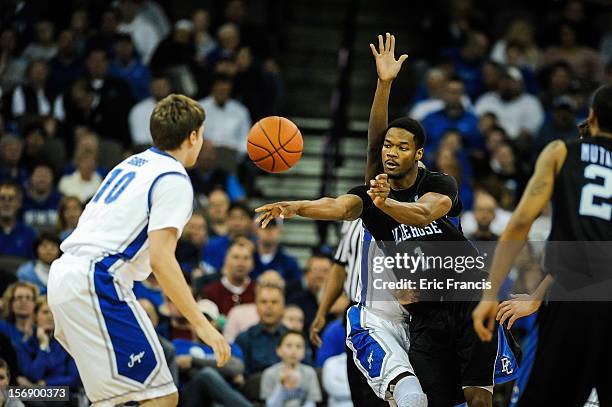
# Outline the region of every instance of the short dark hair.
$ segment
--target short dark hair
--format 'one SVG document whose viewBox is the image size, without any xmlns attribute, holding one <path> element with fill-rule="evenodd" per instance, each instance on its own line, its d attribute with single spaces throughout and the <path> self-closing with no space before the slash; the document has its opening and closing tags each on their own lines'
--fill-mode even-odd
<svg viewBox="0 0 612 407">
<path fill-rule="evenodd" d="M 278 347 L 280 347 L 286 338 L 290 335 L 297 335 L 301 337 L 304 341 L 304 344 L 306 341 L 303 333 L 296 330 L 293 330 L 289 329 L 281 335 L 278 345 Z"/>
<path fill-rule="evenodd" d="M 41 232 L 36 238 L 33 244 L 34 253 L 36 254 L 38 248 L 43 242 L 47 241 L 55 243 L 58 247 L 59 249 L 60 243 L 61 243 L 59 238 L 55 234 L 48 232 Z"/>
<path fill-rule="evenodd" d="M 154 145 L 161 150 L 173 150 L 179 148 L 183 141 L 188 138 L 192 131 L 197 131 L 202 125 L 205 119 L 205 114 L 204 110 L 200 104 L 187 96 L 175 94 L 172 94 L 158 102 L 150 118 L 150 129 Z"/>
<path fill-rule="evenodd" d="M 593 96 L 592 108 L 600 130 L 604 132 L 612 132 L 612 85 L 604 85 L 596 90 Z"/>
<path fill-rule="evenodd" d="M 241 211 L 245 214 L 250 218 L 252 217 L 252 212 L 250 208 L 245 204 L 241 202 L 234 202 L 229 206 L 228 210 L 228 214 L 232 211 L 237 209 Z"/>
<path fill-rule="evenodd" d="M 7 373 L 8 378 L 10 379 L 11 375 L 10 369 L 7 362 L 4 359 L 0 358 L 0 369 L 5 369 Z"/>
<path fill-rule="evenodd" d="M 0 182 L 0 189 L 5 188 L 11 188 L 15 190 L 16 194 L 20 197 L 22 196 L 22 192 L 21 188 L 19 184 L 12 180 L 3 180 L 1 181 Z"/>
<path fill-rule="evenodd" d="M 425 144 L 426 138 L 426 134 L 424 129 L 418 121 L 408 117 L 401 117 L 390 122 L 387 128 L 385 133 L 389 131 L 392 128 L 399 128 L 405 130 L 414 135 L 414 141 L 417 149 L 423 148 Z"/>
</svg>

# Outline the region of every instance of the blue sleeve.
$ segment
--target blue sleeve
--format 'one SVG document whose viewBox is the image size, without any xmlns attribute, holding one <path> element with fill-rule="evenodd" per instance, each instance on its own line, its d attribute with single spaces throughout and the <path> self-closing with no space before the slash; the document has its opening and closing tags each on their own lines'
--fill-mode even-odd
<svg viewBox="0 0 612 407">
<path fill-rule="evenodd" d="M 77 368 L 73 358 L 67 357 L 67 367 L 66 371 L 64 375 L 58 375 L 52 376 L 48 378 L 44 378 L 47 385 L 52 386 L 63 386 L 78 387 L 80 380 Z"/>
<path fill-rule="evenodd" d="M 234 174 L 229 174 L 227 178 L 226 185 L 226 189 L 231 202 L 234 202 L 245 198 L 246 194 L 243 188 Z"/>
<path fill-rule="evenodd" d="M 242 350 L 239 346 L 234 343 L 232 343 L 231 346 L 231 354 L 241 360 L 244 361 L 244 356 Z"/>
<path fill-rule="evenodd" d="M 321 336 L 322 341 L 322 345 L 317 353 L 316 362 L 316 367 L 322 367 L 325 361 L 330 357 L 341 354 L 345 351 L 345 333 L 341 321 L 332 321 L 324 330 Z M 340 327 L 337 327 L 339 323 Z"/>
<path fill-rule="evenodd" d="M 42 351 L 39 348 L 38 342 L 34 336 L 24 342 L 18 345 L 17 349 L 20 372 L 32 382 L 37 382 L 42 379 L 48 363 L 48 352 Z"/>
</svg>

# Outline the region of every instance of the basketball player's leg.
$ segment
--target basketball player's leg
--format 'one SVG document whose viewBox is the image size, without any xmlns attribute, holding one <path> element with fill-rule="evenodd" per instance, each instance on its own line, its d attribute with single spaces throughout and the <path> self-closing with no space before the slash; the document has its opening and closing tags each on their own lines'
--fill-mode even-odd
<svg viewBox="0 0 612 407">
<path fill-rule="evenodd" d="M 408 343 L 408 337 L 405 325 L 401 323 L 394 324 L 373 314 L 366 309 L 355 305 L 348 310 L 347 345 L 352 351 L 352 357 L 356 366 L 366 379 L 368 384 L 379 398 L 394 402 L 399 407 L 408 406 L 423 407 L 427 405 L 427 399 L 412 368 L 405 348 Z"/>
<path fill-rule="evenodd" d="M 351 397 L 354 407 L 388 407 L 388 403 L 376 395 L 370 387 L 366 378 L 358 368 L 353 358 L 353 353 L 351 349 L 346 346 L 347 360 L 347 373 Z"/>
<path fill-rule="evenodd" d="M 593 330 L 592 310 L 588 304 L 577 302 L 564 303 L 560 302 L 551 302 L 540 308 L 538 318 L 538 344 L 532 369 L 523 393 L 517 404 L 518 407 L 527 407 L 535 405 L 559 405 L 580 407 L 584 406 L 594 386 L 593 367 L 598 365 L 597 355 L 591 351 L 595 347 L 592 341 L 601 334 Z M 560 376 L 557 372 L 572 372 L 570 377 Z"/>
<path fill-rule="evenodd" d="M 169 395 L 177 391 L 164 358 L 163 352 L 150 321 L 129 290 L 120 288 L 107 272 L 88 270 L 89 266 L 79 270 L 80 265 L 63 260 L 65 267 L 56 266 L 52 269 L 49 286 L 51 294 L 49 303 L 61 341 L 74 359 L 88 397 L 95 406 L 113 405 L 128 401 L 151 400 Z"/>
<path fill-rule="evenodd" d="M 175 392 L 168 395 L 148 400 L 141 401 L 138 406 L 145 407 L 174 407 L 178 405 L 179 398 L 178 393 L 179 392 Z"/>
</svg>

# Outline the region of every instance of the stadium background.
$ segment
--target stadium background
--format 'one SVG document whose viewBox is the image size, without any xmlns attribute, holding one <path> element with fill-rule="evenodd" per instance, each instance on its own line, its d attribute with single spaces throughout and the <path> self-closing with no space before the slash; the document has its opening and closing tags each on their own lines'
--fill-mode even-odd
<svg viewBox="0 0 612 407">
<path fill-rule="evenodd" d="M 40 372 L 38 342 L 45 340 L 33 326 L 44 303 L 35 306 L 34 290 L 25 285 L 8 287 L 17 280 L 33 282 L 43 294 L 48 265 L 59 253 L 56 244 L 70 233 L 82 205 L 89 199 L 110 167 L 127 155 L 148 147 L 148 117 L 156 99 L 173 90 L 200 99 L 207 110 L 205 137 L 209 138 L 197 167 L 191 171 L 199 212 L 184 233 L 177 255 L 199 298 L 218 289 L 220 273 L 238 275 L 251 262 L 223 266 L 228 241 L 243 235 L 250 238 L 255 234 L 248 210 L 270 201 L 337 195 L 362 182 L 368 114 L 377 77 L 368 45 L 380 33 L 395 33 L 398 52 L 410 55 L 393 86 L 389 117 L 409 114 L 422 121 L 429 135 L 425 163 L 458 178 L 465 209 L 462 221 L 466 234 L 475 239 L 495 240 L 505 225 L 533 167 L 538 151 L 553 138 L 577 138 L 576 123 L 586 118 L 590 92 L 602 83 L 612 83 L 612 18 L 609 1 L 500 1 L 440 0 L 414 4 L 388 0 L 198 1 L 86 0 L 6 1 L 0 4 L 0 226 L 0 292 L 4 292 L 0 325 L 1 355 L 12 368 L 11 383 L 60 383 L 80 387 L 69 360 L 56 348 L 54 361 Z M 304 333 L 315 314 L 318 294 L 331 264 L 328 259 L 338 240 L 338 225 L 293 219 L 274 232 L 255 238 L 252 280 L 244 294 L 213 298 L 224 314 L 237 303 L 252 303 L 254 280 L 266 270 L 275 269 L 284 280 L 287 302 L 302 310 Z M 298 166 L 283 174 L 263 174 L 243 157 L 249 125 L 268 115 L 288 116 L 301 128 L 306 148 Z M 151 280 L 134 288 L 138 295 L 149 299 L 160 319 L 160 334 L 170 339 L 191 336 Z M 539 281 L 538 249 L 526 250 L 507 283 L 507 291 L 527 292 Z M 537 221 L 530 238 L 545 240 L 551 219 L 545 212 Z M 339 349 L 341 324 L 331 326 L 327 349 Z M 199 374 L 180 365 L 182 386 Z M 308 352 L 309 363 L 321 367 L 325 357 Z M 234 389 L 244 390 L 242 380 L 231 381 Z M 246 311 L 254 322 L 258 318 L 253 307 Z M 216 315 L 210 303 L 202 307 Z M 247 362 L 246 381 L 251 373 Z"/>
</svg>

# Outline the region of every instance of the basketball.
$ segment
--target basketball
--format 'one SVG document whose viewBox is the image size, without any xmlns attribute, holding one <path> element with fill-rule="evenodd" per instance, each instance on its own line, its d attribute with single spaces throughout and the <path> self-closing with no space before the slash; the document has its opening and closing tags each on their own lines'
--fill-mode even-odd
<svg viewBox="0 0 612 407">
<path fill-rule="evenodd" d="M 283 172 L 294 166 L 300 160 L 303 149 L 303 141 L 301 133 L 295 124 L 286 118 L 275 116 L 271 116 L 262 119 L 253 125 L 248 134 L 247 151 L 250 158 L 254 164 L 265 171 L 272 173 L 278 173 Z"/>
</svg>

